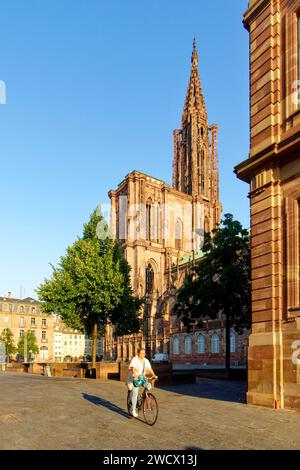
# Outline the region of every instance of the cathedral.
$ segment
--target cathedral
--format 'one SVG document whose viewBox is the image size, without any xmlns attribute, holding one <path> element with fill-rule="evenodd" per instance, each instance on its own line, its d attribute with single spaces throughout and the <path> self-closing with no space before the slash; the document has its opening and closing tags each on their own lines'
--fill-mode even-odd
<svg viewBox="0 0 300 470">
<path fill-rule="evenodd" d="M 219 197 L 219 184 L 217 142 L 218 128 L 216 124 L 208 124 L 207 112 L 198 67 L 198 55 L 194 39 L 191 63 L 191 71 L 182 114 L 181 128 L 174 131 L 174 149 L 172 185 L 139 171 L 134 171 L 128 174 L 116 189 L 109 192 L 111 204 L 111 225 L 115 236 L 124 248 L 125 255 L 131 267 L 133 293 L 146 298 L 143 310 L 143 327 L 141 333 L 120 338 L 114 337 L 112 328 L 108 327 L 105 339 L 105 355 L 106 359 L 129 360 L 139 345 L 144 345 L 149 358 L 159 352 L 167 353 L 173 362 L 186 361 L 188 356 L 189 362 L 199 362 L 198 352 L 208 359 L 198 332 L 197 337 L 185 334 L 178 318 L 172 315 L 172 309 L 176 301 L 176 291 L 182 284 L 187 273 L 202 255 L 201 248 L 203 241 L 204 232 L 210 231 L 220 223 L 222 207 Z M 218 324 L 211 325 L 207 328 L 214 334 L 212 328 L 222 330 L 221 319 Z M 184 350 L 181 355 L 181 345 Z M 219 356 L 222 364 L 223 357 Z"/>
</svg>

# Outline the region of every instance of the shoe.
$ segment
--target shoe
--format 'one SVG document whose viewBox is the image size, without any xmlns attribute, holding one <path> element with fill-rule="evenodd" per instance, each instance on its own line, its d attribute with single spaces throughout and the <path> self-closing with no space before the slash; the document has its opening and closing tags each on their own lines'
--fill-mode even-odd
<svg viewBox="0 0 300 470">
<path fill-rule="evenodd" d="M 132 416 L 136 418 L 138 418 L 138 414 L 135 408 L 134 410 L 133 408 L 132 412 Z"/>
</svg>

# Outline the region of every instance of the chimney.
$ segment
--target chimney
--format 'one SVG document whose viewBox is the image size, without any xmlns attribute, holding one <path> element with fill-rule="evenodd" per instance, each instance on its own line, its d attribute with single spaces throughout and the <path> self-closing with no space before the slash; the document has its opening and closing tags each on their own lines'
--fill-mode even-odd
<svg viewBox="0 0 300 470">
<path fill-rule="evenodd" d="M 12 293 L 10 290 L 7 295 L 7 298 L 11 298 L 12 297 Z"/>
</svg>

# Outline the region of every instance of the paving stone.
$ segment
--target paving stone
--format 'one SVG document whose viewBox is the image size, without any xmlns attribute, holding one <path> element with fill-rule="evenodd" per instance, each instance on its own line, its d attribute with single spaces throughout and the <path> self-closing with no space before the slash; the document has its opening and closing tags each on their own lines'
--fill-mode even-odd
<svg viewBox="0 0 300 470">
<path fill-rule="evenodd" d="M 84 380 L 68 378 L 56 378 L 19 374 L 0 373 L 1 400 L 0 405 L 0 449 L 103 449 L 107 450 L 122 449 L 186 449 L 190 448 L 211 449 L 300 449 L 300 414 L 292 411 L 276 410 L 244 404 L 245 386 L 242 382 L 203 379 L 197 384 L 172 386 L 154 389 L 159 405 L 159 416 L 156 425 L 152 427 L 145 424 L 142 420 L 130 418 L 126 411 L 126 388 L 123 383 L 115 381 Z"/>
</svg>

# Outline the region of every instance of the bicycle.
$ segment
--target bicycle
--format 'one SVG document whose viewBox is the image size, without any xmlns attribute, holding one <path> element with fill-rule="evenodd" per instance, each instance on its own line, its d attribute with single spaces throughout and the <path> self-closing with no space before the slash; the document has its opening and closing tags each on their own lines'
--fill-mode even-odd
<svg viewBox="0 0 300 470">
<path fill-rule="evenodd" d="M 156 398 L 152 393 L 147 390 L 146 386 L 143 386 L 143 390 L 138 396 L 136 409 L 138 413 L 142 408 L 145 422 L 152 427 L 156 423 L 158 416 L 158 404 Z M 128 412 L 131 416 L 132 412 L 131 391 L 128 390 L 127 401 L 127 406 Z M 154 376 L 149 379 L 151 382 L 158 379 Z"/>
</svg>

